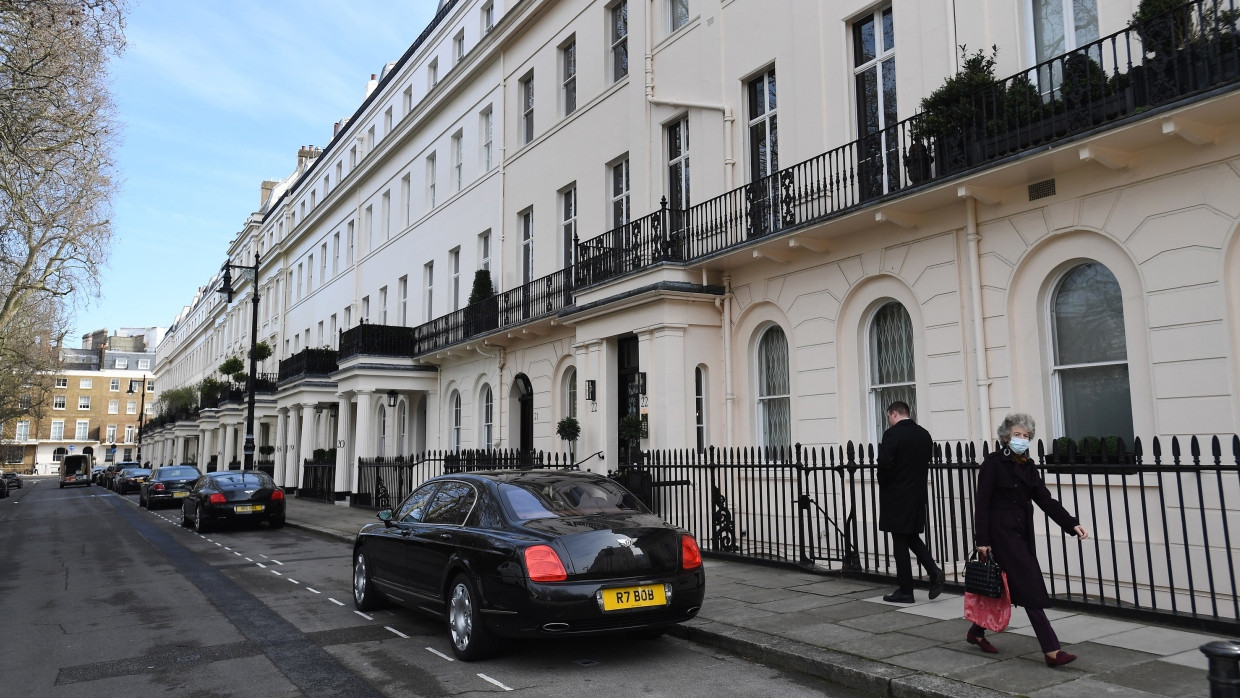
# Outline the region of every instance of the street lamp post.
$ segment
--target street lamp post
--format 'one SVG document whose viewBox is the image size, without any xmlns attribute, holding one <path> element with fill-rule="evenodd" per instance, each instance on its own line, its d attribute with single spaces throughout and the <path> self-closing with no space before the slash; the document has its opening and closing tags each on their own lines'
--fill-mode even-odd
<svg viewBox="0 0 1240 698">
<path fill-rule="evenodd" d="M 222 286 L 217 292 L 226 294 L 228 302 L 232 303 L 233 291 L 231 283 L 231 270 L 235 268 L 251 272 L 253 276 L 251 280 L 252 308 L 251 338 L 249 356 L 249 369 L 247 379 L 247 392 L 248 402 L 244 448 L 244 460 L 243 469 L 251 471 L 254 467 L 255 441 L 254 430 L 256 379 L 258 316 L 259 295 L 258 290 L 258 271 L 260 263 L 260 254 L 256 252 L 253 266 L 231 264 L 227 261 L 222 267 L 224 274 Z"/>
<path fill-rule="evenodd" d="M 144 405 L 146 390 L 147 378 L 144 374 L 141 380 L 139 416 L 138 419 L 137 444 L 137 463 L 143 463 L 142 456 L 142 431 L 144 423 L 145 410 Z M 134 384 L 139 381 L 134 380 L 130 380 L 127 393 L 132 394 L 134 391 Z"/>
</svg>

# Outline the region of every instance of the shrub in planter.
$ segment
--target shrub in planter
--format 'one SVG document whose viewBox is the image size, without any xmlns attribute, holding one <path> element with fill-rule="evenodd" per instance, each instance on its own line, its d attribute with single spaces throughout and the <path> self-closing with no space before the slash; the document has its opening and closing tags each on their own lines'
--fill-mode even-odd
<svg viewBox="0 0 1240 698">
<path fill-rule="evenodd" d="M 265 456 L 269 456 L 275 452 L 275 445 L 265 444 L 258 448 L 260 454 Z"/>
<path fill-rule="evenodd" d="M 1192 7 L 1185 5 L 1184 0 L 1141 0 L 1136 11 L 1131 18 L 1130 24 L 1141 39 L 1144 52 L 1167 58 L 1188 42 L 1192 32 Z"/>
<path fill-rule="evenodd" d="M 327 459 L 327 449 L 318 448 L 313 450 L 312 459 L 317 462 L 321 462 Z"/>
<path fill-rule="evenodd" d="M 569 416 L 560 420 L 556 426 L 556 434 L 563 440 L 571 442 L 575 442 L 579 438 L 581 431 L 580 424 L 576 418 Z"/>
<path fill-rule="evenodd" d="M 480 269 L 475 272 L 473 285 L 466 309 L 467 332 L 471 334 L 492 329 L 498 326 L 498 300 L 495 294 L 489 270 Z"/>
</svg>

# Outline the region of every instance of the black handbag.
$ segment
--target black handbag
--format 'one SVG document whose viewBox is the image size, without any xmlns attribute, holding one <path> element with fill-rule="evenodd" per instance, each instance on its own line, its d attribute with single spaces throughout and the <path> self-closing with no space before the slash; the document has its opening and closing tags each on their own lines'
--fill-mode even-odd
<svg viewBox="0 0 1240 698">
<path fill-rule="evenodd" d="M 978 559 L 978 551 L 975 549 L 970 557 L 966 562 L 965 573 L 965 588 L 966 592 L 994 598 L 1001 598 L 1003 590 L 1002 571 L 999 565 L 995 562 L 993 554 L 986 555 L 984 559 Z"/>
</svg>

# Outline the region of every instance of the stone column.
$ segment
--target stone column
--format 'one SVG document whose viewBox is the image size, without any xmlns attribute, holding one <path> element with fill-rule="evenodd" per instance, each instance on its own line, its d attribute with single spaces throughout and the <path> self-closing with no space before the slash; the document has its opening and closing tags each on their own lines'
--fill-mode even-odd
<svg viewBox="0 0 1240 698">
<path fill-rule="evenodd" d="M 313 458 L 314 440 L 314 422 L 313 415 L 314 403 L 301 403 L 300 408 L 300 425 L 301 429 L 296 466 L 300 473 L 304 461 Z"/>
<path fill-rule="evenodd" d="M 216 448 L 215 429 L 209 428 L 203 430 L 203 440 L 200 458 L 200 470 L 206 472 L 209 463 L 211 458 L 215 453 Z"/>
<path fill-rule="evenodd" d="M 218 465 L 218 469 L 223 470 L 227 470 L 232 459 L 232 453 L 234 449 L 234 430 L 232 425 L 220 424 L 223 431 L 223 450 L 220 457 Z"/>
<path fill-rule="evenodd" d="M 354 447 L 353 451 L 356 458 L 367 458 L 375 456 L 375 436 L 371 425 L 372 419 L 372 390 L 357 390 L 356 395 L 357 409 L 356 426 L 353 439 Z"/>
<path fill-rule="evenodd" d="M 690 400 L 694 394 L 693 369 L 674 357 L 685 357 L 685 325 L 664 325 L 642 334 L 639 340 L 639 357 L 641 368 L 647 374 L 647 389 L 642 401 L 642 412 L 647 415 L 649 428 L 649 448 L 656 449 L 682 446 L 695 443 L 693 406 Z"/>
<path fill-rule="evenodd" d="M 356 492 L 356 460 L 349 458 L 350 448 L 353 444 L 353 439 L 349 431 L 349 412 L 351 405 L 351 400 L 347 394 L 337 394 L 337 418 L 335 439 L 336 455 L 336 468 L 335 487 L 338 492 Z"/>
<path fill-rule="evenodd" d="M 286 464 L 286 450 L 287 430 L 288 408 L 277 408 L 275 445 L 277 449 L 273 455 L 275 479 L 278 485 L 285 487 L 289 486 L 291 481 L 285 470 Z"/>
<path fill-rule="evenodd" d="M 184 462 L 184 458 L 185 436 L 177 435 L 174 442 L 174 463 L 177 464 Z"/>
</svg>

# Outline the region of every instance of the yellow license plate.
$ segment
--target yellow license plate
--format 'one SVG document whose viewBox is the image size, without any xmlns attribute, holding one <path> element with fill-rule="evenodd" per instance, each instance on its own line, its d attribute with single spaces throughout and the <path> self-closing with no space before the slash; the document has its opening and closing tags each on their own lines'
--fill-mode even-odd
<svg viewBox="0 0 1240 698">
<path fill-rule="evenodd" d="M 235 509 L 235 513 L 244 513 L 261 512 L 263 509 L 263 505 L 238 505 Z"/>
<path fill-rule="evenodd" d="M 667 601 L 664 584 L 604 589 L 600 591 L 604 611 L 610 611 L 667 605 Z"/>
<path fill-rule="evenodd" d="M 178 491 L 173 493 L 173 497 L 176 498 L 180 498 L 188 496 L 189 493 L 184 491 Z"/>
</svg>

